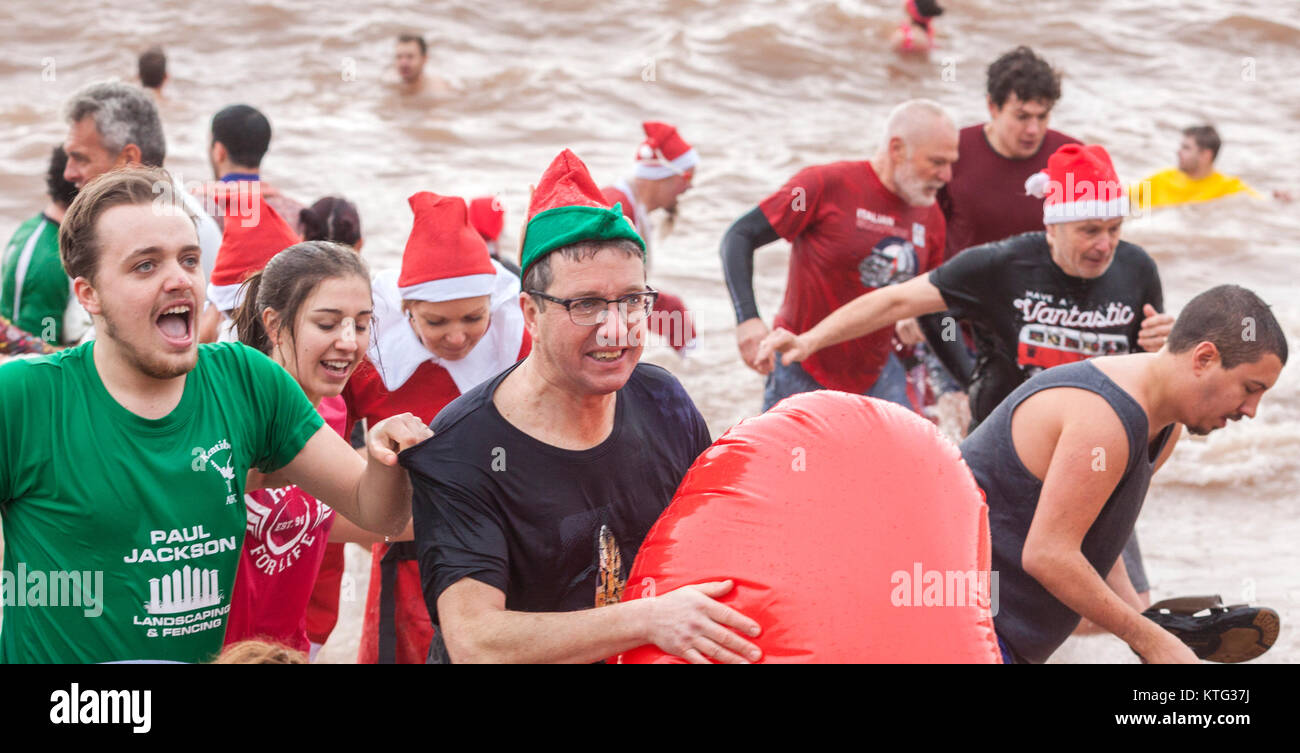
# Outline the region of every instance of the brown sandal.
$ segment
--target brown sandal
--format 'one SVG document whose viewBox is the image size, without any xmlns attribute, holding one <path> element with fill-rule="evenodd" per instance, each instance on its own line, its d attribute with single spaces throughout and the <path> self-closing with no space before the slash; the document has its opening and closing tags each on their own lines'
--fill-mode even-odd
<svg viewBox="0 0 1300 753">
<path fill-rule="evenodd" d="M 1276 641 L 1280 628 L 1280 616 L 1271 608 L 1242 605 L 1224 606 L 1219 595 L 1208 595 L 1168 599 L 1155 603 L 1142 614 L 1175 635 L 1193 650 L 1199 658 L 1220 663 L 1237 663 L 1251 660 L 1265 653 Z"/>
</svg>

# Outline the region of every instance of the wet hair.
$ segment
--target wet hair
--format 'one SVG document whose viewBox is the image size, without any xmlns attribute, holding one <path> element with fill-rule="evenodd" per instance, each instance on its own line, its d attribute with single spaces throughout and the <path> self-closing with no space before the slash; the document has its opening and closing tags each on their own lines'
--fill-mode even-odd
<svg viewBox="0 0 1300 753">
<path fill-rule="evenodd" d="M 211 125 L 212 143 L 221 143 L 227 151 L 232 162 L 238 165 L 255 168 L 259 167 L 271 141 L 271 125 L 265 115 L 253 107 L 241 103 L 225 107 L 214 115 Z"/>
<path fill-rule="evenodd" d="M 1045 102 L 1049 108 L 1061 97 L 1060 74 L 1027 46 L 1020 46 L 1000 57 L 989 66 L 987 73 L 987 93 L 992 102 L 999 108 L 1004 106 L 1010 94 L 1014 93 L 1022 102 L 1037 101 Z"/>
<path fill-rule="evenodd" d="M 1275 354 L 1284 365 L 1287 361 L 1288 347 L 1284 332 L 1268 305 L 1250 290 L 1236 285 L 1220 285 L 1199 294 L 1188 303 L 1179 314 L 1166 343 L 1171 353 L 1183 353 L 1206 341 L 1216 345 L 1223 369 L 1230 369 L 1242 363 L 1255 363 L 1268 353 Z"/>
<path fill-rule="evenodd" d="M 220 654 L 212 663 L 217 664 L 309 664 L 308 657 L 302 652 L 278 643 L 262 640 L 246 640 L 230 644 L 223 649 Z"/>
<path fill-rule="evenodd" d="M 152 167 L 126 167 L 109 171 L 93 179 L 76 194 L 59 226 L 58 242 L 62 264 L 69 278 L 84 277 L 93 282 L 101 253 L 97 231 L 97 222 L 104 212 L 116 206 L 150 204 L 156 208 L 171 205 L 181 209 L 197 227 L 197 218 L 178 191 L 171 176 L 164 169 Z"/>
<path fill-rule="evenodd" d="M 931 19 L 940 15 L 944 12 L 943 8 L 939 6 L 937 0 L 915 0 L 915 4 L 918 14 L 927 19 Z"/>
<path fill-rule="evenodd" d="M 327 240 L 354 246 L 361 239 L 361 227 L 358 213 L 354 204 L 340 196 L 329 196 L 319 200 L 310 207 L 301 210 L 299 220 L 302 227 L 304 240 Z"/>
<path fill-rule="evenodd" d="M 427 56 L 427 46 L 426 42 L 422 36 L 410 33 L 404 33 L 398 36 L 398 43 L 416 43 L 420 50 L 421 56 Z"/>
<path fill-rule="evenodd" d="M 155 45 L 139 55 L 138 62 L 138 73 L 143 87 L 156 89 L 161 87 L 166 77 L 166 57 L 161 47 Z"/>
<path fill-rule="evenodd" d="M 545 293 L 554 280 L 550 264 L 550 260 L 556 255 L 561 255 L 573 262 L 581 262 L 594 258 L 601 250 L 612 249 L 631 257 L 644 258 L 641 247 L 631 240 L 624 239 L 612 240 L 586 240 L 560 247 L 533 263 L 524 274 L 521 287 L 525 292 L 534 290 Z M 544 310 L 545 301 L 534 294 L 533 298 L 540 310 Z"/>
<path fill-rule="evenodd" d="M 1192 138 L 1198 149 L 1211 151 L 1212 161 L 1217 158 L 1222 142 L 1217 130 L 1213 126 L 1208 125 L 1195 126 L 1187 128 L 1182 131 L 1183 136 Z"/>
<path fill-rule="evenodd" d="M 78 92 L 67 105 L 65 112 L 67 122 L 74 124 L 87 117 L 92 117 L 105 149 L 114 155 L 118 154 L 129 144 L 137 144 L 141 153 L 141 162 L 147 166 L 161 167 L 167 153 L 161 122 L 154 102 L 141 88 L 119 82 L 108 82 L 89 85 Z"/>
<path fill-rule="evenodd" d="M 62 146 L 55 146 L 52 152 L 46 176 L 46 185 L 47 195 L 57 204 L 66 209 L 71 204 L 77 193 L 76 185 L 65 180 L 63 176 L 67 161 L 67 156 Z"/>
<path fill-rule="evenodd" d="M 277 253 L 262 270 L 256 272 L 245 281 L 241 290 L 242 302 L 232 315 L 240 341 L 269 355 L 272 349 L 270 338 L 262 322 L 262 314 L 267 308 L 279 313 L 281 330 L 287 329 L 291 338 L 296 338 L 296 319 L 302 305 L 324 280 L 355 275 L 369 282 L 370 278 L 368 267 L 350 247 L 338 243 L 317 240 L 297 243 Z"/>
</svg>

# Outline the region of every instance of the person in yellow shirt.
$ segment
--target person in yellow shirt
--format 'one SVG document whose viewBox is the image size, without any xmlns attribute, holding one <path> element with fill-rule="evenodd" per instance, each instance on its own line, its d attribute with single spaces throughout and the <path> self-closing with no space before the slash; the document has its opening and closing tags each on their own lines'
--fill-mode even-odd
<svg viewBox="0 0 1300 753">
<path fill-rule="evenodd" d="M 1178 166 L 1155 173 L 1142 182 L 1131 187 L 1130 194 L 1135 209 L 1144 209 L 1207 201 L 1243 192 L 1255 197 L 1261 196 L 1238 177 L 1226 175 L 1215 170 L 1214 163 L 1222 143 L 1219 135 L 1212 125 L 1188 127 L 1182 131 L 1182 141 L 1177 153 Z"/>
</svg>

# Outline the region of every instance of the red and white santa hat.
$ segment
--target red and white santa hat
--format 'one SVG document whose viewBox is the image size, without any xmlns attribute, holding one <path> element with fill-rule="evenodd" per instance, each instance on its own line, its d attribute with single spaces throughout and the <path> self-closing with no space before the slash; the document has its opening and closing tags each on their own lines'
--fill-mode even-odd
<svg viewBox="0 0 1300 753">
<path fill-rule="evenodd" d="M 1030 175 L 1025 184 L 1026 194 L 1044 199 L 1044 225 L 1095 219 L 1111 219 L 1128 215 L 1130 204 L 1108 154 L 1101 145 L 1066 144 L 1049 157 L 1046 170 Z"/>
<path fill-rule="evenodd" d="M 301 241 L 290 225 L 264 200 L 259 183 L 248 181 L 222 185 L 223 190 L 214 192 L 213 198 L 218 210 L 224 218 L 222 243 L 219 247 L 207 291 L 208 300 L 222 312 L 232 311 L 242 303 L 243 282 L 252 274 L 264 268 L 269 260 L 282 250 Z"/>
<path fill-rule="evenodd" d="M 490 295 L 496 283 L 496 271 L 483 238 L 469 221 L 466 203 L 461 197 L 438 195 L 424 190 L 411 196 L 409 202 L 415 216 L 402 259 L 401 270 L 397 283 L 403 299 L 436 302 Z"/>
<path fill-rule="evenodd" d="M 473 198 L 469 204 L 469 213 L 470 223 L 486 242 L 493 242 L 498 240 L 503 229 L 505 213 L 500 201 L 494 196 Z"/>
<path fill-rule="evenodd" d="M 636 158 L 635 177 L 656 180 L 687 173 L 699 163 L 698 153 L 679 135 L 675 127 L 666 123 L 649 121 L 642 124 L 647 137 L 638 148 Z"/>
</svg>

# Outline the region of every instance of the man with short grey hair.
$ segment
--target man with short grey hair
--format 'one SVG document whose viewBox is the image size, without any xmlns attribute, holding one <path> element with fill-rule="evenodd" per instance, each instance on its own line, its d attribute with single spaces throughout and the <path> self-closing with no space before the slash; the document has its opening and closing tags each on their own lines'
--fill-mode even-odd
<svg viewBox="0 0 1300 753">
<path fill-rule="evenodd" d="M 69 127 L 64 146 L 68 156 L 64 178 L 80 189 L 93 179 L 112 169 L 129 165 L 162 166 L 166 155 L 166 145 L 160 118 L 152 98 L 141 88 L 119 82 L 104 82 L 89 85 L 77 92 L 65 107 L 65 118 Z M 211 217 L 204 212 L 200 203 L 186 191 L 178 190 L 178 194 L 198 218 L 198 232 L 205 278 L 211 273 L 221 241 L 221 231 Z M 71 305 L 76 305 L 74 296 Z"/>
<path fill-rule="evenodd" d="M 845 161 L 806 168 L 731 226 L 721 242 L 724 274 L 737 316 L 737 342 L 744 363 L 767 376 L 763 410 L 792 394 L 826 388 L 875 396 L 911 407 L 902 367 L 892 350 L 893 325 L 837 345 L 800 364 L 778 364 L 771 370 L 756 357 L 759 344 L 770 330 L 758 314 L 752 287 L 754 250 L 783 237 L 792 244 L 785 299 L 774 324 L 796 333 L 810 329 L 835 309 L 862 294 L 930 270 L 941 263 L 945 236 L 944 218 L 935 202 L 937 192 L 949 179 L 958 155 L 958 131 L 941 105 L 929 100 L 912 100 L 895 107 L 886 120 L 882 142 L 870 161 Z"/>
</svg>

